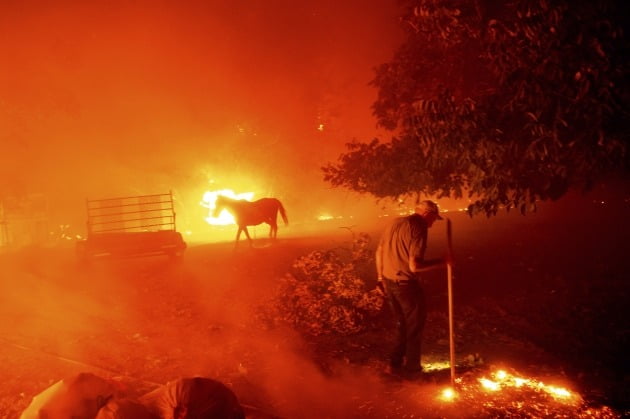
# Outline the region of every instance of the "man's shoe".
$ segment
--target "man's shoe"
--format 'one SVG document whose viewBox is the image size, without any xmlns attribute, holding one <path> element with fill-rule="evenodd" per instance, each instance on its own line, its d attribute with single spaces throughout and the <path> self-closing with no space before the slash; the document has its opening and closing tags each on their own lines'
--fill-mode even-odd
<svg viewBox="0 0 630 419">
<path fill-rule="evenodd" d="M 420 363 L 407 364 L 407 362 L 403 367 L 404 370 L 409 373 L 415 373 L 422 372 L 423 370 L 423 368 Z"/>
<path fill-rule="evenodd" d="M 389 362 L 390 367 L 394 369 L 398 369 L 402 368 L 403 364 L 403 359 L 398 357 L 392 357 Z"/>
<path fill-rule="evenodd" d="M 387 369 L 387 373 L 391 375 L 397 376 L 401 376 L 404 372 L 404 369 L 399 365 L 389 365 Z"/>
<path fill-rule="evenodd" d="M 422 380 L 423 376 L 424 373 L 423 373 L 422 369 L 412 370 L 404 369 L 401 375 L 406 380 L 411 381 L 415 381 Z"/>
<path fill-rule="evenodd" d="M 425 381 L 429 378 L 429 374 L 425 372 L 422 366 L 418 365 L 419 366 L 407 367 L 403 367 L 401 374 L 406 380 L 413 381 Z"/>
</svg>

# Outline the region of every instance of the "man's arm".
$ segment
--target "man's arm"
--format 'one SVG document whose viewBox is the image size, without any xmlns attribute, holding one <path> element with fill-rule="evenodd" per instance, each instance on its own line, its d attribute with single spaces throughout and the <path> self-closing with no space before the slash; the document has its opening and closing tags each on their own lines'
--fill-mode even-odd
<svg viewBox="0 0 630 419">
<path fill-rule="evenodd" d="M 416 238 L 415 244 L 417 247 L 417 253 L 412 251 L 409 256 L 409 267 L 412 272 L 417 273 L 426 272 L 443 266 L 446 260 L 439 258 L 424 260 L 424 256 L 427 247 L 428 233 L 426 228 L 421 230 Z"/>
<path fill-rule="evenodd" d="M 415 257 L 410 257 L 409 266 L 412 272 L 419 273 L 426 272 L 435 269 L 440 268 L 445 265 L 445 260 L 442 258 L 438 258 L 426 260 L 418 261 Z"/>
<path fill-rule="evenodd" d="M 376 250 L 375 258 L 376 264 L 376 269 L 378 281 L 382 281 L 383 277 L 382 270 L 382 248 L 380 244 L 379 244 Z"/>
<path fill-rule="evenodd" d="M 379 244 L 376 251 L 375 258 L 376 264 L 377 280 L 376 289 L 383 295 L 385 294 L 385 290 L 383 282 L 382 265 L 382 246 Z"/>
</svg>

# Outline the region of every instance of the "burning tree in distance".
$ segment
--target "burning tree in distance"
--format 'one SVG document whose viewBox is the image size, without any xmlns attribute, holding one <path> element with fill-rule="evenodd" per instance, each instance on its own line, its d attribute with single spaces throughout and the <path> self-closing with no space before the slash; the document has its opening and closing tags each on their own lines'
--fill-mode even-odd
<svg viewBox="0 0 630 419">
<path fill-rule="evenodd" d="M 536 200 L 556 200 L 573 187 L 586 188 L 612 172 L 627 172 L 630 167 L 628 148 L 629 60 L 622 0 L 587 2 L 535 0 L 504 1 L 476 0 L 435 1 L 431 0 L 405 0 L 400 21 L 408 36 L 391 61 L 378 67 L 372 85 L 379 89 L 373 111 L 379 125 L 392 131 L 395 136 L 388 142 L 350 143 L 337 162 L 323 167 L 324 179 L 333 185 L 384 198 L 420 195 L 460 198 L 466 195 L 473 199 L 468 211 L 494 215 L 500 207 L 517 208 L 523 213 L 535 209 Z"/>
</svg>

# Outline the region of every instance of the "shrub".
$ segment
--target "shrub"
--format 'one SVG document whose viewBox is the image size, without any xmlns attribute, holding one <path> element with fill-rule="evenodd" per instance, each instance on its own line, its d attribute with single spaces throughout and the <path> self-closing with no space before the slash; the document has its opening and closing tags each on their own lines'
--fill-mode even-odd
<svg viewBox="0 0 630 419">
<path fill-rule="evenodd" d="M 314 251 L 295 260 L 290 271 L 282 277 L 278 291 L 274 298 L 273 306 L 275 320 L 289 324 L 300 331 L 311 335 L 332 334 L 348 335 L 362 331 L 381 310 L 384 298 L 375 290 L 368 290 L 364 279 L 366 268 L 375 261 L 369 248 L 370 237 L 366 234 L 354 235 L 351 249 L 340 248 L 324 251 Z"/>
</svg>

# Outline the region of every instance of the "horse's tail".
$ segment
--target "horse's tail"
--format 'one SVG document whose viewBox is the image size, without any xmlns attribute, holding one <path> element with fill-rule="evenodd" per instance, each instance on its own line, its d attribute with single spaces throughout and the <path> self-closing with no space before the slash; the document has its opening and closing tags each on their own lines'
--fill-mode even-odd
<svg viewBox="0 0 630 419">
<path fill-rule="evenodd" d="M 278 209 L 285 224 L 286 225 L 288 225 L 288 220 L 285 209 L 280 201 L 278 199 Z"/>
</svg>

